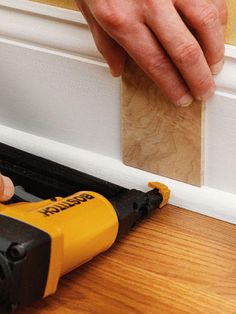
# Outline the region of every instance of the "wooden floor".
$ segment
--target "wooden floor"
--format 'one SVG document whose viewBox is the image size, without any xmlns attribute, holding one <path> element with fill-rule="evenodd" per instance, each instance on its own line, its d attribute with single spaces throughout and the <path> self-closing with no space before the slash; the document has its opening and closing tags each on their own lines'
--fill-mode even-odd
<svg viewBox="0 0 236 314">
<path fill-rule="evenodd" d="M 101 314 L 132 313 L 168 313 L 172 314 L 185 313 L 223 314 L 236 313 L 236 226 L 216 220 L 172 206 L 168 206 L 155 214 L 152 218 L 145 222 L 106 253 L 96 258 L 86 265 L 64 277 L 61 281 L 56 295 L 34 304 L 29 308 L 17 312 L 17 314 L 45 314 L 51 313 L 56 314 L 97 313 Z"/>
</svg>

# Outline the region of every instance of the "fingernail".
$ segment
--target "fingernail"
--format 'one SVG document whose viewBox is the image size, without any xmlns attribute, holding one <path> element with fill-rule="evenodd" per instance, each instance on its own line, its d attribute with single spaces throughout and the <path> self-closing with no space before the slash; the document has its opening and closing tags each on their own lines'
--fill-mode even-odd
<svg viewBox="0 0 236 314">
<path fill-rule="evenodd" d="M 195 98 L 197 98 L 197 100 L 204 101 L 208 100 L 212 97 L 214 96 L 215 92 L 215 87 L 210 88 L 205 94 L 204 94 Z"/>
<path fill-rule="evenodd" d="M 109 67 L 111 75 L 114 77 L 116 77 L 117 73 L 116 72 L 113 68 Z"/>
<path fill-rule="evenodd" d="M 121 70 L 119 69 L 120 70 L 116 69 L 116 71 L 114 68 L 110 67 L 110 71 L 112 76 L 114 77 L 118 77 L 121 76 Z"/>
<path fill-rule="evenodd" d="M 14 186 L 12 182 L 9 178 L 2 175 L 3 191 L 3 198 L 5 199 L 9 199 L 13 196 L 14 192 Z"/>
<path fill-rule="evenodd" d="M 192 95 L 188 94 L 184 95 L 179 101 L 177 101 L 176 105 L 182 107 L 186 107 L 190 105 L 193 101 L 194 99 Z"/>
<path fill-rule="evenodd" d="M 213 75 L 216 75 L 221 72 L 222 69 L 224 65 L 224 59 L 219 62 L 215 64 L 210 67 L 211 69 L 211 71 Z"/>
</svg>

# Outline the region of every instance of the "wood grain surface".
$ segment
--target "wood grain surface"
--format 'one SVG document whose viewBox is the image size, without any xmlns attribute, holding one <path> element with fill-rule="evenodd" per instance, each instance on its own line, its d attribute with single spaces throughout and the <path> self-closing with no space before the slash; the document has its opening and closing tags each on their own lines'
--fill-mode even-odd
<svg viewBox="0 0 236 314">
<path fill-rule="evenodd" d="M 37 302 L 30 307 L 17 312 L 16 314 L 74 314 L 78 313 L 105 314 L 137 313 L 148 314 L 154 313 L 181 314 L 186 313 L 193 314 L 197 313 L 208 314 L 227 314 L 236 313 L 236 226 L 171 206 L 166 206 L 141 225 L 106 252 L 79 269 L 69 274 L 62 279 L 56 294 L 42 301 Z"/>
<path fill-rule="evenodd" d="M 182 181 L 191 184 L 199 186 L 202 184 L 203 170 L 203 149 L 202 132 L 204 125 L 203 121 L 204 113 L 204 105 L 199 102 L 195 102 L 190 106 L 186 108 L 177 107 L 170 103 L 166 99 L 154 83 L 131 61 L 128 61 L 123 78 L 123 96 L 122 119 L 122 139 L 123 161 L 127 165 Z"/>
</svg>

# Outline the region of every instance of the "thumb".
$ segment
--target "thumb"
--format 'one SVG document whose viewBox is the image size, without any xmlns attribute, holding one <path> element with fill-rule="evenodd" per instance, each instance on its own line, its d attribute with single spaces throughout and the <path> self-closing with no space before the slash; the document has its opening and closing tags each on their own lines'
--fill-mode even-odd
<svg viewBox="0 0 236 314">
<path fill-rule="evenodd" d="M 0 175 L 0 202 L 4 202 L 10 199 L 14 194 L 14 186 L 12 182 L 9 178 L 2 175 Z"/>
</svg>

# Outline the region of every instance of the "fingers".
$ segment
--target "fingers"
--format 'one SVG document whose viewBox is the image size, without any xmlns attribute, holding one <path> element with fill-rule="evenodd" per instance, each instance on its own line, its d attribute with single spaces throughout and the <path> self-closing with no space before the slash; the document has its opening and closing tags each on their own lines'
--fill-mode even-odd
<svg viewBox="0 0 236 314">
<path fill-rule="evenodd" d="M 187 4 L 185 0 L 179 0 L 176 4 L 177 9 L 183 14 L 188 21 L 188 24 L 196 31 L 196 35 L 200 43 L 204 53 L 207 61 L 213 74 L 216 74 L 220 72 L 223 66 L 224 62 L 224 34 L 222 25 L 220 19 L 220 14 L 218 8 L 212 3 L 208 1 L 189 0 Z M 217 1 L 216 1 L 220 8 L 223 1 Z M 222 15 L 222 22 L 226 21 Z"/>
<path fill-rule="evenodd" d="M 97 2 L 90 8 L 99 23 L 102 27 L 136 62 L 146 73 L 162 90 L 173 103 L 182 106 L 188 106 L 193 100 L 188 88 L 175 67 L 157 40 L 157 39 L 146 25 L 135 15 L 134 11 L 132 16 L 131 14 L 129 19 L 125 18 L 123 19 L 121 11 L 117 13 L 117 10 L 111 10 L 110 13 L 108 8 L 104 9 L 98 8 Z"/>
<path fill-rule="evenodd" d="M 124 50 L 110 37 L 107 34 L 99 25 L 94 24 L 92 32 L 97 47 L 101 54 L 103 55 L 107 62 L 110 68 L 111 72 L 111 73 L 114 77 L 118 77 L 123 73 L 126 59 L 127 56 Z"/>
<path fill-rule="evenodd" d="M 10 199 L 14 194 L 14 186 L 12 182 L 9 178 L 2 175 L 0 175 L 0 202 L 4 202 Z"/>
<path fill-rule="evenodd" d="M 146 73 L 162 90 L 175 105 L 186 106 L 192 103 L 193 98 L 188 88 L 175 67 L 151 31 L 144 24 L 138 23 L 133 28 L 130 24 L 123 32 L 116 33 L 115 30 L 112 34 L 136 62 Z"/>
<path fill-rule="evenodd" d="M 148 75 L 162 90 L 168 97 L 171 101 L 177 105 L 182 106 L 186 106 L 192 103 L 193 98 L 187 86 L 179 74 L 176 68 L 166 54 L 164 50 L 150 31 L 145 25 L 140 24 L 136 34 L 134 33 L 127 34 L 126 37 L 121 40 L 122 45 L 126 48 L 130 55 L 136 62 Z"/>
<path fill-rule="evenodd" d="M 166 94 L 172 102 L 182 106 L 190 104 L 193 99 L 192 95 L 199 100 L 206 100 L 214 94 L 215 84 L 212 75 L 220 71 L 223 64 L 224 50 L 224 41 L 222 29 L 227 19 L 227 9 L 224 0 L 147 0 L 138 2 L 134 1 L 90 0 L 77 0 L 87 20 L 93 34 L 97 47 L 109 64 L 113 75 L 118 76 L 123 72 L 127 52 L 136 62 Z"/>
<path fill-rule="evenodd" d="M 222 28 L 224 37 L 225 37 L 225 33 L 227 24 L 228 16 L 228 11 L 227 4 L 225 0 L 212 0 L 213 3 L 216 7 L 218 9 L 220 21 L 222 25 Z"/>
<path fill-rule="evenodd" d="M 227 4 L 225 0 L 211 0 L 212 2 L 216 7 L 218 9 L 220 21 L 223 26 L 224 27 L 225 27 L 227 23 L 228 13 Z"/>
<path fill-rule="evenodd" d="M 192 93 L 196 99 L 202 100 L 206 100 L 214 94 L 215 88 L 215 84 L 211 72 L 201 48 L 195 37 L 191 33 L 182 20 L 173 5 L 171 1 L 165 0 L 155 2 L 151 1 L 153 5 L 148 11 L 146 18 L 146 22 L 156 35 L 176 66 L 187 83 Z M 162 14 L 158 14 L 161 10 Z"/>
<path fill-rule="evenodd" d="M 91 31 L 94 38 L 95 43 L 99 51 L 103 56 L 106 60 L 110 68 L 111 74 L 115 77 L 120 76 L 123 72 L 127 55 L 125 51 L 119 46 L 117 42 L 112 39 L 100 26 L 94 18 L 90 12 L 85 4 L 81 4 L 80 7 L 89 25 Z"/>
</svg>

